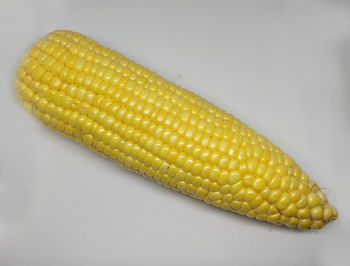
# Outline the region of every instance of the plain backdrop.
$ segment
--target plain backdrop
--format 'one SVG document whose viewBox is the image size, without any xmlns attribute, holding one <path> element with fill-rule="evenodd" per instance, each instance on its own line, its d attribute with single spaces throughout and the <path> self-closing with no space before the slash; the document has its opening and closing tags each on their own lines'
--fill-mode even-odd
<svg viewBox="0 0 350 266">
<path fill-rule="evenodd" d="M 0 1 L 0 8 L 0 219 L 0 266 L 21 265 L 79 265 L 315 265 L 350 265 L 350 139 L 350 1 L 344 1 L 123 1 Z M 46 128 L 25 111 L 16 100 L 12 83 L 16 66 L 22 55 L 38 38 L 55 29 L 71 29 L 87 35 L 154 70 L 167 79 L 195 92 L 235 115 L 288 152 L 322 188 L 339 212 L 338 220 L 319 231 L 299 231 L 260 222 L 215 208 L 167 189 L 140 176 L 128 172 L 112 162 Z"/>
</svg>

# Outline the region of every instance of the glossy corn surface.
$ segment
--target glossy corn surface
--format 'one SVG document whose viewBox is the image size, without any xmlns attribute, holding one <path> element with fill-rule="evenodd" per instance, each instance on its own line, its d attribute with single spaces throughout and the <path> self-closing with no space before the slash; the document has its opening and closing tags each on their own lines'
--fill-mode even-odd
<svg viewBox="0 0 350 266">
<path fill-rule="evenodd" d="M 219 207 L 261 220 L 303 229 L 319 229 L 328 222 L 337 218 L 337 210 L 329 205 L 327 198 L 315 182 L 311 180 L 289 156 L 232 115 L 220 109 L 206 100 L 162 78 L 155 73 L 118 53 L 102 46 L 95 41 L 79 33 L 68 31 L 54 31 L 38 41 L 24 57 L 17 71 L 15 83 L 18 98 L 33 115 L 49 127 L 82 143 L 127 168 L 173 189 Z"/>
</svg>

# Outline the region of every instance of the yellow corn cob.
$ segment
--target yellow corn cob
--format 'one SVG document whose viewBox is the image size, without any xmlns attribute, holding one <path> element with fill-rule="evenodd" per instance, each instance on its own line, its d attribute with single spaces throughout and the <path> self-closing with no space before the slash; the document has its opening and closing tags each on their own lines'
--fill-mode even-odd
<svg viewBox="0 0 350 266">
<path fill-rule="evenodd" d="M 337 218 L 337 210 L 329 205 L 327 199 L 315 182 L 311 180 L 289 156 L 239 120 L 200 97 L 162 78 L 155 73 L 114 51 L 102 46 L 95 41 L 79 33 L 68 31 L 54 31 L 38 41 L 26 55 L 18 69 L 15 83 L 19 100 L 40 120 L 46 125 L 84 144 L 132 171 L 142 174 L 166 186 L 216 206 L 258 219 L 303 229 L 319 229 L 328 222 Z"/>
</svg>

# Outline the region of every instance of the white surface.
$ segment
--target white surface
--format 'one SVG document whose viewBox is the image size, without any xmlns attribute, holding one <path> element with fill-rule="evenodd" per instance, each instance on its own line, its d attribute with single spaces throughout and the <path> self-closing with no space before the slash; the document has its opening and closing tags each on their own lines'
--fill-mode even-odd
<svg viewBox="0 0 350 266">
<path fill-rule="evenodd" d="M 349 174 L 350 150 L 350 3 L 345 1 L 257 1 L 175 1 L 171 2 L 155 1 L 123 2 L 81 1 L 2 1 L 0 12 L 0 78 L 1 91 L 0 108 L 0 265 L 215 265 L 332 265 L 350 265 L 350 180 Z M 151 68 L 165 77 L 201 95 L 234 114 L 287 151 L 323 188 L 340 213 L 339 220 L 319 231 L 301 232 L 260 222 L 223 211 L 172 191 L 125 170 L 83 147 L 51 131 L 32 118 L 16 101 L 12 81 L 16 64 L 24 52 L 40 37 L 55 29 L 72 29 L 83 33 Z"/>
</svg>

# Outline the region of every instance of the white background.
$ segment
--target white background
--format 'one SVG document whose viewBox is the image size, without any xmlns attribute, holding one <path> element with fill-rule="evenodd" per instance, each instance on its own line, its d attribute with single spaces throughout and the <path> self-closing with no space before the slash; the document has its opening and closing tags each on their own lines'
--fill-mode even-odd
<svg viewBox="0 0 350 266">
<path fill-rule="evenodd" d="M 350 265 L 350 140 L 350 1 L 344 1 L 142 1 L 107 2 L 95 1 L 0 1 L 0 135 L 0 265 L 102 265 Z M 149 67 L 163 76 L 203 96 L 221 107 L 234 114 L 287 151 L 323 189 L 339 212 L 338 220 L 319 231 L 302 232 L 260 222 L 215 208 L 167 189 L 144 178 L 128 172 L 106 159 L 46 128 L 34 119 L 17 103 L 12 83 L 16 65 L 22 55 L 38 38 L 55 29 L 69 29 L 81 32 Z"/>
</svg>

